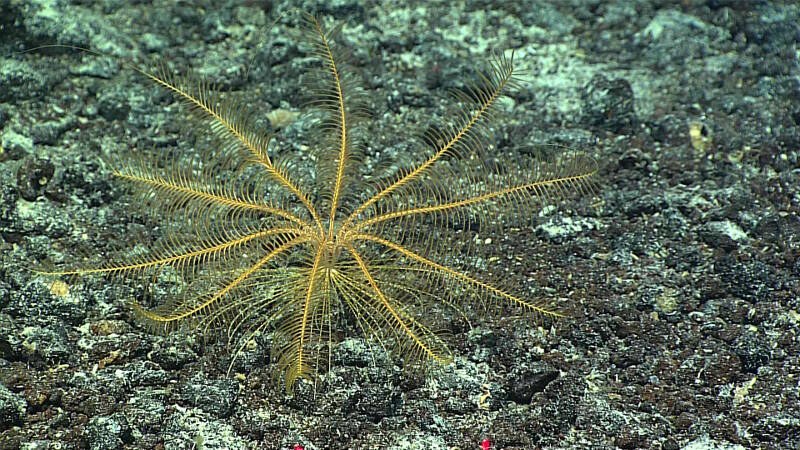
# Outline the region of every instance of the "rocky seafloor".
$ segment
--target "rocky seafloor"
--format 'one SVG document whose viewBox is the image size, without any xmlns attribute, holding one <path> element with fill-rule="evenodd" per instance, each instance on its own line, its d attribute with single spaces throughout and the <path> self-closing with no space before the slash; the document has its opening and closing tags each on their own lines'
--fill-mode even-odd
<svg viewBox="0 0 800 450">
<path fill-rule="evenodd" d="M 787 2 L 731 0 L 563 0 L 434 2 L 282 1 L 118 1 L 0 0 L 0 445 L 0 449 L 249 449 L 478 449 L 486 438 L 493 449 L 800 449 L 800 36 L 800 6 Z M 362 82 L 373 111 L 367 154 L 397 157 L 409 151 L 406 140 L 447 115 L 447 91 L 460 86 L 491 53 L 511 49 L 526 78 L 497 113 L 492 147 L 517 153 L 531 144 L 551 143 L 580 149 L 600 161 L 595 199 L 570 207 L 535 210 L 530 224 L 489 240 L 475 230 L 477 246 L 534 295 L 555 299 L 570 315 L 556 323 L 490 317 L 467 324 L 454 319 L 449 329 L 454 362 L 421 375 L 403 371 L 397 361 L 375 357 L 375 348 L 359 334 L 342 335 L 332 354 L 334 365 L 316 388 L 302 381 L 292 395 L 275 386 L 267 339 L 248 349 L 229 376 L 230 349 L 225 342 L 185 333 L 156 336 L 135 320 L 125 298 L 101 276 L 55 281 L 30 272 L 38 263 L 123 251 L 130 242 L 144 248 L 160 229 L 128 203 L 125 187 L 114 181 L 104 158 L 141 149 L 193 150 L 193 138 L 185 133 L 177 100 L 119 62 L 149 65 L 155 58 L 199 73 L 224 90 L 244 94 L 264 118 L 273 110 L 299 112 L 305 56 L 293 33 L 291 17 L 272 29 L 268 24 L 295 6 L 342 25 L 338 40 L 350 50 L 349 65 Z M 303 135 L 303 118 L 278 132 L 287 143 Z M 48 43 L 89 48 L 108 57 L 62 48 L 33 49 Z"/>
</svg>

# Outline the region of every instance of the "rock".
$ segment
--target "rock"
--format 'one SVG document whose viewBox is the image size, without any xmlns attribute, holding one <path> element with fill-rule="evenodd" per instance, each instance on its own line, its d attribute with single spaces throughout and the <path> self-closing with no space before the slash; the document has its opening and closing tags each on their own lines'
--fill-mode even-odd
<svg viewBox="0 0 800 450">
<path fill-rule="evenodd" d="M 8 389 L 4 385 L 0 384 L 0 431 L 3 431 L 12 426 L 21 425 L 26 414 L 27 402 L 21 397 Z"/>
</svg>

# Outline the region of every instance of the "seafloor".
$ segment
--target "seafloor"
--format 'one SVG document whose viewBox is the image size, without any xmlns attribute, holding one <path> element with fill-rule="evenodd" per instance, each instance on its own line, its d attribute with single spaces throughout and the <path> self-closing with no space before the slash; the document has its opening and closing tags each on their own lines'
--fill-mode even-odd
<svg viewBox="0 0 800 450">
<path fill-rule="evenodd" d="M 0 449 L 292 449 L 478 449 L 486 438 L 493 449 L 573 448 L 582 449 L 800 449 L 800 81 L 800 5 L 750 0 L 578 0 L 393 2 L 387 1 L 120 1 L 0 0 Z M 357 335 L 345 335 L 334 350 L 334 367 L 315 390 L 303 381 L 292 396 L 273 384 L 267 339 L 250 348 L 228 377 L 229 349 L 221 339 L 202 340 L 190 333 L 156 337 L 134 320 L 125 298 L 102 277 L 67 279 L 61 285 L 28 269 L 43 262 L 64 263 L 117 250 L 139 253 L 160 233 L 151 216 L 137 211 L 103 159 L 136 151 L 191 152 L 195 145 L 174 98 L 119 62 L 147 65 L 157 58 L 204 75 L 222 89 L 246 95 L 259 115 L 278 109 L 300 111 L 301 78 L 308 61 L 295 41 L 290 17 L 271 30 L 267 24 L 294 5 L 343 25 L 339 39 L 349 50 L 352 69 L 363 82 L 373 111 L 366 154 L 415 159 L 407 140 L 446 118 L 447 91 L 461 86 L 493 50 L 513 49 L 526 80 L 497 111 L 492 148 L 515 153 L 533 144 L 554 143 L 584 150 L 600 162 L 595 199 L 532 211 L 532 223 L 489 241 L 472 229 L 474 241 L 526 292 L 555 301 L 571 315 L 555 324 L 495 317 L 449 326 L 455 362 L 421 376 L 401 370 L 399 363 L 371 357 L 369 344 Z M 85 47 L 111 55 L 104 58 L 58 47 L 21 52 L 47 43 Z M 304 122 L 302 118 L 278 132 L 286 143 L 303 137 Z"/>
</svg>

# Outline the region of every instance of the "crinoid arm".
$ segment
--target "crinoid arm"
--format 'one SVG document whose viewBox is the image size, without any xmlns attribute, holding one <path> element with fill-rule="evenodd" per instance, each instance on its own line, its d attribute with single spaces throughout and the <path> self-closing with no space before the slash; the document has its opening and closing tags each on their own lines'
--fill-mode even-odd
<svg viewBox="0 0 800 450">
<path fill-rule="evenodd" d="M 309 195 L 292 175 L 287 165 L 270 157 L 269 152 L 270 135 L 257 130 L 255 119 L 244 104 L 233 96 L 223 96 L 214 90 L 214 86 L 203 78 L 192 74 L 178 75 L 171 71 L 167 64 L 161 63 L 157 70 L 150 71 L 134 67 L 136 71 L 173 93 L 187 106 L 187 112 L 198 125 L 199 130 L 210 133 L 218 138 L 220 145 L 220 154 L 241 158 L 245 163 L 259 165 L 273 182 L 273 188 L 286 190 L 304 205 L 316 226 L 321 228 L 321 221 Z"/>
<path fill-rule="evenodd" d="M 156 309 L 151 311 L 131 299 L 134 312 L 150 329 L 163 333 L 188 325 L 204 324 L 204 330 L 208 331 L 226 323 L 230 313 L 243 305 L 239 299 L 247 297 L 245 287 L 253 287 L 250 278 L 262 279 L 300 243 L 308 241 L 314 223 L 291 212 L 286 205 L 273 203 L 256 188 L 269 181 L 262 176 L 241 176 L 226 183 L 219 183 L 221 173 L 242 175 L 235 163 L 212 164 L 205 161 L 169 161 L 158 158 L 139 158 L 130 160 L 119 159 L 112 164 L 112 175 L 131 186 L 132 200 L 147 215 L 163 223 L 163 236 L 144 254 L 131 256 L 131 252 L 120 252 L 109 261 L 90 266 L 35 271 L 43 275 L 73 277 L 91 275 L 103 275 L 121 284 L 139 284 L 144 279 L 145 289 L 164 281 L 171 286 Z"/>
<path fill-rule="evenodd" d="M 424 141 L 428 146 L 426 158 L 376 189 L 374 194 L 362 202 L 344 222 L 338 233 L 355 248 L 395 257 L 399 263 L 381 266 L 380 271 L 392 273 L 406 283 L 402 289 L 421 293 L 416 297 L 425 301 L 418 308 L 424 311 L 437 301 L 460 313 L 471 304 L 481 306 L 484 311 L 506 303 L 535 317 L 562 318 L 561 308 L 549 301 L 528 299 L 501 287 L 502 280 L 495 276 L 484 278 L 466 263 L 474 252 L 474 246 L 467 244 L 462 248 L 463 258 L 454 257 L 452 245 L 465 237 L 453 229 L 455 223 L 462 229 L 474 229 L 480 234 L 502 236 L 507 227 L 529 223 L 539 208 L 576 195 L 591 195 L 595 188 L 592 180 L 597 171 L 596 161 L 582 153 L 553 147 L 532 157 L 507 157 L 508 164 L 487 165 L 492 139 L 490 124 L 495 120 L 497 99 L 519 83 L 512 55 L 497 55 L 485 73 L 479 76 L 477 81 L 455 95 L 462 105 L 451 128 L 427 135 Z M 393 275 L 382 273 L 379 278 L 390 279 Z M 444 162 L 446 154 L 454 156 Z"/>
</svg>

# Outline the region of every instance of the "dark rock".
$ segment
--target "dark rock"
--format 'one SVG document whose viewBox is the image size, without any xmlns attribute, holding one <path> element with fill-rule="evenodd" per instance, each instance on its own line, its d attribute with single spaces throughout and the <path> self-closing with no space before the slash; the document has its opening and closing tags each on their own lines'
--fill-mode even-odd
<svg viewBox="0 0 800 450">
<path fill-rule="evenodd" d="M 9 12 L 17 16 L 24 30 L 24 37 L 28 40 L 30 47 L 43 43 L 55 43 L 92 49 L 120 57 L 129 57 L 132 46 L 130 41 L 123 31 L 115 27 L 92 9 L 84 7 L 72 5 L 65 2 L 51 2 L 44 0 L 32 0 L 18 4 L 18 9 Z"/>
<path fill-rule="evenodd" d="M 400 409 L 402 405 L 402 396 L 400 391 L 385 384 L 376 384 L 372 383 L 361 389 L 356 389 L 356 395 L 352 397 L 351 410 L 357 413 L 365 415 L 368 419 L 374 423 L 380 422 L 383 418 L 395 415 Z"/>
<path fill-rule="evenodd" d="M 4 228 L 11 222 L 12 217 L 15 213 L 16 205 L 18 198 L 18 192 L 14 183 L 14 178 L 11 171 L 4 166 L 0 165 L 0 231 L 4 231 Z"/>
<path fill-rule="evenodd" d="M 21 197 L 29 201 L 34 201 L 43 192 L 54 175 L 55 169 L 54 165 L 48 160 L 29 158 L 25 158 L 17 172 L 17 188 Z"/>
<path fill-rule="evenodd" d="M 730 383 L 736 379 L 741 370 L 741 363 L 738 357 L 734 354 L 727 351 L 721 346 L 714 346 L 714 350 L 708 353 L 696 354 L 684 361 L 679 368 L 676 374 L 678 381 L 685 383 L 696 383 L 701 381 L 710 386 L 718 386 Z M 712 339 L 708 342 L 715 342 Z"/>
<path fill-rule="evenodd" d="M 610 358 L 610 362 L 618 368 L 626 368 L 642 364 L 645 360 L 645 351 L 641 347 L 634 345 L 630 345 L 625 348 L 613 353 Z"/>
<path fill-rule="evenodd" d="M 23 398 L 6 388 L 3 384 L 0 384 L 0 432 L 4 431 L 12 426 L 21 425 L 26 413 L 27 404 Z"/>
<path fill-rule="evenodd" d="M 655 141 L 664 143 L 670 145 L 675 145 L 681 142 L 685 142 L 687 138 L 686 133 L 687 125 L 685 120 L 675 116 L 674 114 L 667 114 L 658 117 L 652 122 L 648 122 L 652 137 Z"/>
<path fill-rule="evenodd" d="M 634 43 L 641 46 L 645 49 L 645 57 L 658 67 L 676 66 L 681 67 L 696 59 L 707 57 L 715 52 L 719 52 L 731 38 L 729 31 L 710 24 L 695 16 L 672 9 L 663 9 L 640 31 L 635 34 Z"/>
<path fill-rule="evenodd" d="M 123 448 L 127 444 L 131 444 L 133 441 L 132 430 L 125 415 L 121 413 L 116 413 L 109 416 L 98 416 L 91 418 L 87 426 L 87 438 L 90 450 L 111 450 Z"/>
<path fill-rule="evenodd" d="M 244 345 L 240 350 L 230 353 L 230 360 L 219 361 L 224 365 L 223 370 L 228 370 L 229 366 L 232 373 L 249 373 L 264 367 L 270 363 L 270 355 L 269 350 L 272 346 L 271 336 L 257 335 L 259 336 L 248 336 L 249 343 Z M 189 361 L 186 357 L 196 358 L 196 352 L 188 353 L 188 349 L 177 348 L 177 354 L 169 358 L 180 357 L 179 361 L 173 362 L 183 364 Z M 170 352 L 175 352 L 176 349 L 171 349 Z M 241 344 L 237 342 L 237 348 Z"/>
<path fill-rule="evenodd" d="M 796 415 L 785 412 L 767 415 L 754 423 L 749 432 L 758 439 L 769 442 L 779 441 L 781 444 L 772 448 L 789 449 L 795 447 L 800 440 L 800 422 Z"/>
<path fill-rule="evenodd" d="M 209 413 L 219 417 L 227 417 L 232 414 L 238 394 L 238 388 L 233 380 L 228 379 L 212 380 L 207 380 L 199 374 L 187 381 L 180 387 L 181 398 L 190 405 L 198 407 Z"/>
<path fill-rule="evenodd" d="M 781 49 L 790 47 L 800 41 L 800 12 L 795 8 L 783 8 L 776 5 L 769 8 L 762 9 L 761 13 L 748 15 L 743 30 L 748 42 L 768 50 Z"/>
<path fill-rule="evenodd" d="M 558 378 L 559 372 L 545 365 L 541 365 L 524 371 L 514 377 L 510 380 L 508 389 L 509 393 L 509 398 L 513 401 L 520 404 L 529 404 L 534 394 L 538 392 L 542 392 L 548 384 Z"/>
<path fill-rule="evenodd" d="M 757 260 L 746 262 L 740 262 L 731 257 L 726 257 L 717 261 L 714 266 L 714 271 L 727 289 L 728 293 L 753 303 L 764 301 L 768 300 L 771 292 L 775 289 L 776 279 L 773 269 L 765 263 Z"/>
<path fill-rule="evenodd" d="M 11 59 L 2 59 L 2 63 L 0 63 L 0 102 L 9 102 L 33 98 L 46 94 L 48 84 L 46 78 L 42 72 L 38 70 L 28 63 Z"/>
<path fill-rule="evenodd" d="M 150 361 L 134 360 L 124 365 L 124 369 L 128 374 L 121 387 L 122 394 L 132 386 L 159 386 L 169 379 L 168 374 L 156 364 Z M 116 367 L 107 367 L 105 370 L 109 377 L 115 377 Z M 123 344 L 127 347 L 131 347 L 136 345 L 136 339 L 128 338 Z M 121 344 L 117 338 L 116 342 L 118 346 Z"/>
<path fill-rule="evenodd" d="M 75 127 L 76 123 L 74 116 L 66 116 L 57 120 L 49 121 L 35 125 L 31 131 L 31 135 L 34 144 L 40 144 L 53 145 L 57 144 L 61 136 L 66 131 Z"/>
<path fill-rule="evenodd" d="M 52 291 L 48 282 L 38 282 L 29 283 L 12 293 L 9 303 L 4 311 L 14 317 L 37 318 L 40 323 L 48 325 L 53 322 L 76 326 L 82 323 L 86 317 L 89 306 L 89 299 L 81 295 L 72 296 L 67 299 L 64 295 L 58 295 Z"/>
<path fill-rule="evenodd" d="M 16 349 L 15 353 L 26 355 L 29 363 L 37 367 L 50 366 L 74 361 L 76 355 L 71 351 L 71 347 L 67 338 L 67 332 L 65 328 L 61 326 L 54 325 L 47 328 L 37 326 L 24 328 L 20 334 L 21 342 L 19 343 L 20 347 Z"/>
<path fill-rule="evenodd" d="M 333 358 L 336 365 L 359 367 L 366 367 L 375 363 L 378 361 L 387 362 L 387 354 L 377 351 L 376 347 L 363 339 L 345 339 L 334 348 Z"/>
<path fill-rule="evenodd" d="M 188 362 L 196 360 L 197 356 L 187 345 L 178 342 L 170 336 L 162 343 L 165 345 L 158 345 L 149 355 L 150 359 L 162 368 L 166 370 L 177 370 L 181 368 Z M 179 333 L 173 336 L 180 336 Z"/>
<path fill-rule="evenodd" d="M 768 3 L 768 0 L 751 0 L 747 2 L 743 2 L 740 0 L 707 0 L 706 4 L 709 8 L 714 9 L 728 8 L 737 9 L 741 9 L 745 11 L 751 11 L 751 9 L 757 6 L 761 6 Z"/>
<path fill-rule="evenodd" d="M 532 403 L 535 412 L 534 416 L 539 417 L 539 420 L 527 420 L 523 428 L 532 436 L 538 436 L 539 442 L 546 441 L 547 437 L 567 432 L 575 423 L 579 413 L 579 409 L 585 385 L 584 381 L 572 376 L 565 376 L 557 379 L 550 383 L 542 396 Z"/>
<path fill-rule="evenodd" d="M 56 171 L 51 180 L 47 184 L 44 191 L 45 197 L 51 201 L 63 204 L 68 200 L 68 196 L 64 186 L 63 177 L 64 171 Z"/>
<path fill-rule="evenodd" d="M 129 113 L 131 109 L 125 88 L 120 86 L 112 90 L 104 92 L 99 96 L 98 103 L 98 111 L 101 116 L 107 120 L 111 121 L 127 119 Z"/>
<path fill-rule="evenodd" d="M 19 160 L 33 153 L 33 139 L 29 136 L 19 134 L 12 130 L 6 130 L 2 136 L 0 144 L 3 150 L 0 154 L 0 162 L 10 160 Z"/>
<path fill-rule="evenodd" d="M 742 372 L 746 373 L 757 374 L 759 367 L 769 364 L 771 351 L 767 342 L 752 333 L 744 333 L 737 338 L 733 344 L 734 353 L 740 358 Z"/>
<path fill-rule="evenodd" d="M 214 13 L 209 14 L 205 14 L 202 19 L 200 24 L 203 30 L 202 33 L 203 38 L 206 43 L 214 43 L 219 42 L 227 38 L 229 34 L 225 28 L 219 15 Z"/>
<path fill-rule="evenodd" d="M 616 79 L 610 80 L 598 73 L 591 80 L 581 91 L 582 109 L 581 122 L 593 128 L 605 130 L 618 134 L 624 134 L 630 132 L 637 119 L 634 109 L 634 96 L 630 83 L 624 79 Z"/>
<path fill-rule="evenodd" d="M 647 442 L 649 441 L 648 436 L 644 434 L 643 430 L 631 427 L 625 427 L 616 437 L 614 442 L 616 446 L 622 449 L 638 449 L 647 447 Z"/>
<path fill-rule="evenodd" d="M 629 218 L 634 218 L 646 215 L 652 215 L 663 210 L 668 207 L 668 203 L 663 195 L 658 195 L 646 193 L 638 196 L 625 203 L 623 207 L 626 214 Z"/>
<path fill-rule="evenodd" d="M 747 242 L 747 236 L 741 228 L 735 222 L 729 221 L 713 221 L 706 224 L 700 231 L 700 237 L 707 245 L 729 251 L 733 250 L 741 244 Z"/>
</svg>

